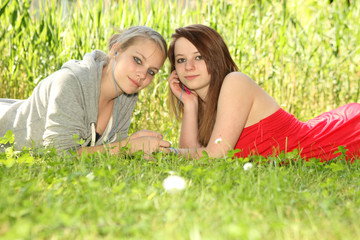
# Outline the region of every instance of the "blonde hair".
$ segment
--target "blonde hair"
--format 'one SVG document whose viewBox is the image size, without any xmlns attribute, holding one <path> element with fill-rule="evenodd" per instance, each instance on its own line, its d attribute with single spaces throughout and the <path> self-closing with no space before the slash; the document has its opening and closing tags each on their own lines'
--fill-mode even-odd
<svg viewBox="0 0 360 240">
<path fill-rule="evenodd" d="M 108 42 L 108 47 L 110 52 L 113 47 L 116 43 L 114 50 L 117 51 L 120 49 L 125 50 L 132 45 L 137 41 L 142 38 L 151 40 L 155 42 L 161 50 L 164 55 L 165 59 L 167 56 L 167 44 L 162 35 L 151 28 L 146 26 L 134 26 L 123 30 L 118 33 L 111 36 Z"/>
</svg>

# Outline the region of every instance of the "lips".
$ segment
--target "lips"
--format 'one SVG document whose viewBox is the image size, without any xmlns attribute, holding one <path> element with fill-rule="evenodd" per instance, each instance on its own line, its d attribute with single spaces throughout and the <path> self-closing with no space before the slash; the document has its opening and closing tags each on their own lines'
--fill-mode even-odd
<svg viewBox="0 0 360 240">
<path fill-rule="evenodd" d="M 130 82 L 136 87 L 139 88 L 140 87 L 139 83 L 134 80 L 133 79 L 129 77 Z"/>
<path fill-rule="evenodd" d="M 190 76 L 185 76 L 185 79 L 190 80 L 192 80 L 198 77 L 200 75 L 188 75 Z"/>
</svg>

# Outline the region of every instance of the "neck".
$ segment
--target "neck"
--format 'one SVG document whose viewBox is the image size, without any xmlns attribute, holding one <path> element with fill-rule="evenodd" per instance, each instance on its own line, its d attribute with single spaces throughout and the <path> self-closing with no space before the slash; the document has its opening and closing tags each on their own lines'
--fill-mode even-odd
<svg viewBox="0 0 360 240">
<path fill-rule="evenodd" d="M 200 89 L 196 91 L 195 91 L 197 95 L 201 98 L 201 100 L 205 103 L 206 98 L 207 94 L 207 90 L 209 89 Z"/>
<path fill-rule="evenodd" d="M 104 102 L 108 102 L 112 101 L 123 93 L 119 87 L 118 87 L 114 81 L 112 72 L 112 68 L 110 67 L 113 65 L 109 63 L 106 67 L 103 68 L 102 77 L 101 76 L 100 95 L 100 100 Z"/>
</svg>

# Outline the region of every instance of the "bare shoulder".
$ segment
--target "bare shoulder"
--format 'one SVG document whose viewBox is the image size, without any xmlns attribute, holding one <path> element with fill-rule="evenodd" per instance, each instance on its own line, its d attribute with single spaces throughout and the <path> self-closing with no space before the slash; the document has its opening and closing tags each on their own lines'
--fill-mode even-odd
<svg viewBox="0 0 360 240">
<path fill-rule="evenodd" d="M 224 80 L 219 98 L 219 103 L 220 101 L 225 104 L 229 104 L 239 106 L 243 109 L 247 109 L 248 113 L 247 116 L 246 127 L 251 125 L 270 115 L 276 111 L 280 108 L 276 101 L 261 88 L 257 83 L 244 73 L 238 72 L 232 72 L 227 75 Z M 236 112 L 240 112 L 238 108 Z"/>
<path fill-rule="evenodd" d="M 249 77 L 247 75 L 240 72 L 230 72 L 224 79 L 221 88 L 219 97 L 219 101 L 228 101 L 239 104 L 247 104 L 252 105 L 253 101 L 258 94 L 257 94 L 259 86 Z"/>
<path fill-rule="evenodd" d="M 241 72 L 231 72 L 225 76 L 225 79 L 243 79 L 252 80 L 249 76 Z"/>
<path fill-rule="evenodd" d="M 247 91 L 251 89 L 257 88 L 259 87 L 255 81 L 245 74 L 240 72 L 232 72 L 225 76 L 222 87 L 226 92 L 226 90 L 235 91 Z"/>
</svg>

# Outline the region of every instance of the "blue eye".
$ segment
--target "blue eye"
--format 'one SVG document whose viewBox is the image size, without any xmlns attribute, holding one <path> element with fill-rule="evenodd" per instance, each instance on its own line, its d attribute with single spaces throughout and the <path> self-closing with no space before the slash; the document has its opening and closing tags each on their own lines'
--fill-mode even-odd
<svg viewBox="0 0 360 240">
<path fill-rule="evenodd" d="M 154 76 L 156 74 L 153 70 L 149 69 L 147 72 L 152 76 Z"/>
<path fill-rule="evenodd" d="M 136 57 L 134 57 L 134 61 L 138 64 L 141 64 L 142 63 L 140 59 Z"/>
</svg>

